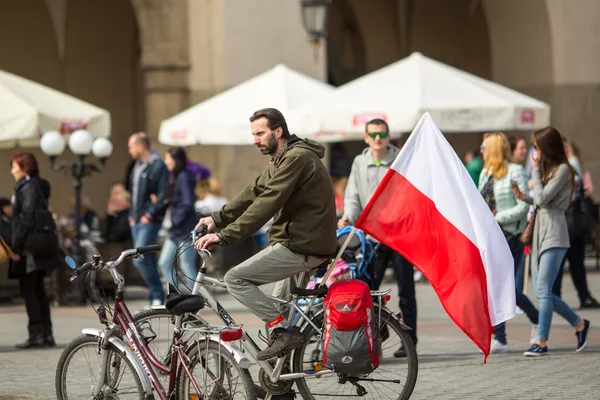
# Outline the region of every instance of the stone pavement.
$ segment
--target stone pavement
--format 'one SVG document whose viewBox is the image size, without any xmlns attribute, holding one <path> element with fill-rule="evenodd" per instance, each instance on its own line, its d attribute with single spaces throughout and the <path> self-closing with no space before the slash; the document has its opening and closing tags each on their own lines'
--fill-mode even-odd
<svg viewBox="0 0 600 400">
<path fill-rule="evenodd" d="M 593 322 L 587 349 L 581 353 L 574 353 L 576 341 L 573 329 L 555 313 L 551 334 L 550 355 L 540 359 L 527 359 L 521 354 L 528 346 L 530 326 L 526 318 L 520 315 L 508 323 L 507 330 L 510 347 L 509 354 L 491 355 L 486 365 L 482 364 L 483 358 L 473 343 L 455 326 L 442 309 L 436 295 L 428 284 L 418 284 L 419 375 L 413 399 L 600 399 L 600 310 L 582 311 L 581 315 Z M 98 319 L 90 307 L 53 308 L 52 314 L 58 348 L 50 350 L 16 351 L 14 344 L 26 339 L 26 315 L 22 305 L 14 306 L 0 306 L 0 400 L 35 399 L 55 399 L 54 379 L 55 369 L 63 347 L 85 327 L 99 327 Z M 254 332 L 262 327 L 260 322 L 226 294 L 220 294 L 219 299 L 237 322 Z M 572 306 L 579 306 L 569 274 L 563 280 L 564 299 Z M 143 288 L 130 288 L 128 293 L 139 300 L 127 302 L 132 310 L 139 310 L 145 305 Z M 600 273 L 589 273 L 588 278 L 591 292 L 600 298 Z M 391 306 L 397 305 L 397 299 L 392 299 Z M 530 285 L 529 294 L 534 290 Z"/>
</svg>

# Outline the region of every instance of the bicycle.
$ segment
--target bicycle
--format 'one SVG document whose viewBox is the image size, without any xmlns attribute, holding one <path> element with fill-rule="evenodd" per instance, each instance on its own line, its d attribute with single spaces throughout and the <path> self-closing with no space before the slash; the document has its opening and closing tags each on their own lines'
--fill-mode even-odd
<svg viewBox="0 0 600 400">
<path fill-rule="evenodd" d="M 398 392 L 398 399 L 408 399 L 414 390 L 418 372 L 418 363 L 415 346 L 407 331 L 411 329 L 405 325 L 399 317 L 386 307 L 391 290 L 372 291 L 375 307 L 374 314 L 383 340 L 380 367 L 368 376 L 349 376 L 326 369 L 323 362 L 322 349 L 323 303 L 315 304 L 315 299 L 326 297 L 327 286 L 319 286 L 312 290 L 294 288 L 291 301 L 269 296 L 276 303 L 289 309 L 288 319 L 292 325 L 300 326 L 305 338 L 304 345 L 287 355 L 278 358 L 274 361 L 256 361 L 256 355 L 261 349 L 246 331 L 243 335 L 241 343 L 243 348 L 254 360 L 260 366 L 259 381 L 266 394 L 267 400 L 274 395 L 282 395 L 288 393 L 295 383 L 300 393 L 305 400 L 313 399 L 317 396 L 357 396 L 362 397 L 372 392 L 375 397 L 382 397 L 383 393 L 375 384 L 392 383 L 397 386 L 403 383 L 397 378 L 395 373 L 384 368 L 391 362 L 390 357 L 386 357 L 384 350 L 392 348 L 394 352 L 402 344 L 407 353 L 406 366 L 408 371 L 404 379 L 404 386 Z M 200 294 L 206 299 L 206 306 L 214 311 L 227 326 L 235 326 L 235 321 L 205 286 L 210 285 L 226 289 L 225 282 L 207 276 L 206 259 L 211 256 L 209 251 L 199 250 L 202 261 L 191 294 Z M 169 316 L 163 308 L 155 307 L 138 315 L 134 319 L 142 321 L 155 321 Z M 208 324 L 201 316 L 189 312 L 184 318 L 198 325 Z M 320 393 L 332 387 L 332 379 L 321 379 L 325 377 L 336 378 L 340 385 L 330 393 Z M 197 235 L 206 233 L 195 229 L 192 233 L 192 244 L 196 241 Z M 306 309 L 298 304 L 299 299 L 310 300 Z M 378 379 L 372 377 L 381 373 L 388 374 L 386 379 Z M 399 339 L 398 343 L 391 340 L 391 333 L 396 333 Z M 298 277 L 297 282 L 303 282 L 303 273 Z M 370 386 L 370 390 L 364 388 L 363 383 Z M 265 342 L 269 338 L 261 337 Z M 315 387 L 311 387 L 310 383 L 315 383 Z"/>
<path fill-rule="evenodd" d="M 105 328 L 101 330 L 88 328 L 82 330 L 83 334 L 67 345 L 58 362 L 55 380 L 57 399 L 63 400 L 76 398 L 111 399 L 133 398 L 140 399 L 155 399 L 155 394 L 160 400 L 214 398 L 245 398 L 253 400 L 257 397 L 248 368 L 251 364 L 237 346 L 232 342 L 241 339 L 242 329 L 236 325 L 218 326 L 211 325 L 187 326 L 182 316 L 187 313 L 197 313 L 206 305 L 202 295 L 172 295 L 167 300 L 165 311 L 174 319 L 173 337 L 170 346 L 170 361 L 159 361 L 148 347 L 156 337 L 149 324 L 145 325 L 135 322 L 123 298 L 125 280 L 115 268 L 126 259 L 160 250 L 160 246 L 154 245 L 124 251 L 115 259 L 105 262 L 99 256 L 77 268 L 73 260 L 67 256 L 67 261 L 74 270 L 73 280 L 90 271 L 105 269 L 109 271 L 117 287 L 113 309 L 103 304 L 94 309 Z M 78 352 L 88 350 L 97 358 L 98 364 L 87 359 L 89 365 L 82 370 L 75 368 L 74 363 Z M 183 332 L 193 332 L 195 340 L 182 340 Z M 158 376 L 168 376 L 168 389 L 164 387 Z M 92 383 L 81 383 L 88 374 Z M 113 314 L 110 321 L 106 312 Z M 200 376 L 193 376 L 198 371 Z"/>
</svg>

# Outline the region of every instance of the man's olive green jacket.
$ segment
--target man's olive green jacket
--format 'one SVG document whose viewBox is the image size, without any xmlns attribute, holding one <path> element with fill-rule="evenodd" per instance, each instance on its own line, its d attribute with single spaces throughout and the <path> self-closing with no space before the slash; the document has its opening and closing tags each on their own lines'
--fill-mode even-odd
<svg viewBox="0 0 600 400">
<path fill-rule="evenodd" d="M 256 180 L 245 188 L 221 210 L 211 214 L 217 227 L 222 228 L 221 235 L 227 245 L 234 245 L 249 237 L 268 222 L 272 216 L 274 221 L 268 233 L 270 246 L 280 243 L 296 253 L 328 257 L 334 255 L 337 246 L 336 231 L 336 213 L 333 186 L 327 170 L 321 160 L 325 153 L 324 147 L 317 142 L 292 135 L 287 143 L 271 161 L 269 166 Z"/>
</svg>

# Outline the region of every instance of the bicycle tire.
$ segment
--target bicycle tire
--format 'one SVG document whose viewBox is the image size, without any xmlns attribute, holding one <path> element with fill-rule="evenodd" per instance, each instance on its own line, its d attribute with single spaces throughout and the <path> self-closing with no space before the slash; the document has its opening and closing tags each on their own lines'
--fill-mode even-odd
<svg viewBox="0 0 600 400">
<path fill-rule="evenodd" d="M 402 400 L 409 399 L 415 387 L 418 373 L 418 360 L 415 346 L 408 332 L 404 330 L 398 320 L 395 319 L 391 313 L 385 310 L 381 310 L 381 321 L 385 322 L 387 326 L 398 334 L 407 352 L 408 376 L 405 383 L 404 388 L 397 399 Z M 303 367 L 305 352 L 310 339 L 313 335 L 315 330 L 313 326 L 309 324 L 305 324 L 302 331 L 304 335 L 304 345 L 294 351 L 293 358 L 293 368 L 294 372 L 305 372 Z M 315 398 L 312 394 L 308 386 L 305 378 L 300 378 L 295 381 L 299 391 L 304 400 L 312 400 Z M 323 326 L 323 313 L 321 312 L 312 317 L 312 322 L 319 327 Z M 379 308 L 375 307 L 374 315 L 379 315 Z M 321 377 L 320 379 L 327 379 L 327 377 Z"/>
<path fill-rule="evenodd" d="M 67 373 L 71 362 L 76 352 L 86 346 L 93 346 L 96 350 L 98 347 L 98 338 L 95 336 L 85 335 L 81 335 L 72 340 L 64 349 L 59 359 L 56 370 L 55 379 L 55 387 L 58 400 L 67 400 L 80 399 L 79 394 L 70 398 L 67 392 L 66 383 Z M 136 398 L 143 400 L 144 396 L 141 381 L 130 361 L 115 347 L 109 343 L 110 348 L 109 350 L 115 358 L 117 356 L 120 361 L 119 365 L 125 365 L 131 372 L 136 389 L 136 392 L 132 392 L 132 399 Z M 90 396 L 90 389 L 88 385 L 86 394 L 85 389 L 81 389 L 85 396 Z M 110 366 L 114 367 L 113 362 Z"/>
<path fill-rule="evenodd" d="M 248 400 L 257 400 L 256 389 L 249 371 L 240 367 L 233 357 L 231 353 L 220 344 L 213 341 L 209 341 L 205 344 L 201 342 L 200 347 L 195 343 L 188 348 L 186 352 L 186 358 L 191 361 L 188 367 L 192 373 L 194 368 L 198 364 L 200 360 L 205 361 L 208 353 L 216 354 L 225 361 L 222 365 L 230 365 L 235 368 L 240 378 L 245 396 L 244 398 Z M 187 399 L 191 397 L 189 391 L 190 385 L 189 377 L 181 365 L 177 374 L 176 387 L 176 391 L 179 399 Z M 196 398 L 225 399 L 237 399 L 238 397 L 229 393 L 219 393 L 225 385 L 221 381 L 219 387 L 215 386 L 211 391 L 211 395 Z M 203 353 L 200 359 L 197 356 L 199 350 Z M 220 376 L 225 376 L 224 371 L 220 371 Z M 205 369 L 205 366 L 200 367 Z"/>
</svg>

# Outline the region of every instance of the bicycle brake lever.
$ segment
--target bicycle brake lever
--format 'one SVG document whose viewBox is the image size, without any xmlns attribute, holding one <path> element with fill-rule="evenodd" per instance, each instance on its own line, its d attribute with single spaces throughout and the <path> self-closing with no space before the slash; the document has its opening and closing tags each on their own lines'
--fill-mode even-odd
<svg viewBox="0 0 600 400">
<path fill-rule="evenodd" d="M 204 259 L 212 257 L 212 255 L 210 251 L 206 249 L 199 249 L 198 252 L 201 258 Z"/>
</svg>

